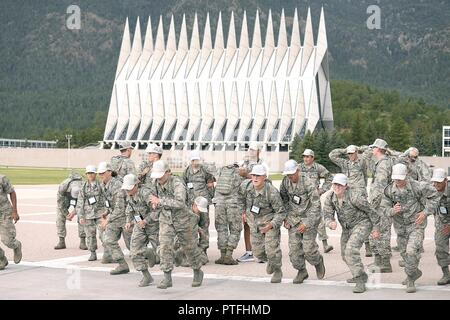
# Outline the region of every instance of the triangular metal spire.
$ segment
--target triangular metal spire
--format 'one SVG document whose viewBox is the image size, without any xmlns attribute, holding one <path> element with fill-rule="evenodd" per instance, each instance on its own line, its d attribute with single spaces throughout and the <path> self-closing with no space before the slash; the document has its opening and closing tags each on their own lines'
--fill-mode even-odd
<svg viewBox="0 0 450 320">
<path fill-rule="evenodd" d="M 229 32 L 228 34 L 227 45 L 225 53 L 225 58 L 224 65 L 222 73 L 222 77 L 225 76 L 225 75 L 228 70 L 236 52 L 237 45 L 236 42 L 236 35 L 234 17 L 234 13 L 232 10 L 230 21 Z"/>
<path fill-rule="evenodd" d="M 154 50 L 154 54 L 150 72 L 150 79 L 154 77 L 153 76 L 163 56 L 165 51 L 164 38 L 164 32 L 163 27 L 162 16 L 160 16 L 155 45 Z"/>
<path fill-rule="evenodd" d="M 117 79 L 123 68 L 130 54 L 131 50 L 130 34 L 129 29 L 128 16 L 126 19 L 125 25 L 120 52 L 116 71 L 116 75 L 115 78 Z"/>
<path fill-rule="evenodd" d="M 127 134 L 127 140 L 131 140 L 134 132 L 136 131 L 140 124 L 141 118 L 141 106 L 140 91 L 140 87 L 138 83 L 136 86 L 136 90 L 134 100 L 132 104 L 130 106 L 130 112 L 128 129 Z"/>
<path fill-rule="evenodd" d="M 211 68 L 209 74 L 211 78 L 216 69 L 224 51 L 223 27 L 222 23 L 221 12 L 219 12 L 219 16 L 217 26 L 216 35 L 214 45 Z"/>
<path fill-rule="evenodd" d="M 206 103 L 203 105 L 204 107 L 202 110 L 201 136 L 201 140 L 204 141 L 211 141 L 212 139 L 212 135 L 210 131 L 209 130 L 215 117 L 214 112 L 215 108 L 214 108 L 211 82 L 208 82 L 207 89 Z"/>
<path fill-rule="evenodd" d="M 163 135 L 163 139 L 168 140 L 172 139 L 169 136 L 177 120 L 177 100 L 176 95 L 175 84 L 171 84 L 170 87 L 171 94 L 170 98 L 170 102 L 168 106 L 165 111 L 165 119 Z"/>
<path fill-rule="evenodd" d="M 188 124 L 190 116 L 189 113 L 188 97 L 187 88 L 186 82 L 183 86 L 183 91 L 182 96 L 178 99 L 177 108 L 177 115 L 178 117 L 177 122 L 177 126 L 174 137 L 175 141 L 185 141 L 189 139 L 187 136 L 187 131 L 185 131 L 186 125 Z"/>
<path fill-rule="evenodd" d="M 242 110 L 240 114 L 240 118 L 239 139 L 241 141 L 249 141 L 252 137 L 252 132 L 248 130 L 252 120 L 253 115 L 252 104 L 250 89 L 250 83 L 251 82 L 247 81 L 245 90 L 244 99 L 242 107 Z"/>
<path fill-rule="evenodd" d="M 214 140 L 223 141 L 224 139 L 225 138 L 221 136 L 221 131 L 227 118 L 226 101 L 225 95 L 224 82 L 220 82 L 218 101 L 215 110 L 215 120 L 213 132 L 212 137 Z"/>
<path fill-rule="evenodd" d="M 154 48 L 153 47 L 153 37 L 152 32 L 151 19 L 149 15 L 148 20 L 147 27 L 145 36 L 144 45 L 140 60 L 140 63 L 138 75 L 138 79 L 141 77 L 144 70 L 150 60 L 151 57 L 153 53 Z"/>
<path fill-rule="evenodd" d="M 302 80 L 299 80 L 298 85 L 297 97 L 296 102 L 295 111 L 294 122 L 293 133 L 295 134 L 299 134 L 302 128 L 303 124 L 306 119 L 305 118 L 305 103 L 303 89 Z"/>
<path fill-rule="evenodd" d="M 289 127 L 292 121 L 292 110 L 291 103 L 290 90 L 289 81 L 287 80 L 285 81 L 285 85 L 281 115 L 281 122 L 279 127 L 280 129 L 279 131 L 281 135 L 281 139 L 283 139 L 286 134 Z"/>
<path fill-rule="evenodd" d="M 313 54 L 314 50 L 314 41 L 312 25 L 310 8 L 308 8 L 308 12 L 305 30 L 305 34 L 303 48 L 303 54 L 301 66 L 301 75 L 303 75 L 308 64 L 312 56 L 312 58 L 314 58 L 312 54 Z"/>
<path fill-rule="evenodd" d="M 283 61 L 284 58 L 288 49 L 287 36 L 285 18 L 284 9 L 282 9 L 282 11 L 280 21 L 280 26 L 278 40 L 275 59 L 274 76 L 276 76 L 279 71 L 280 66 Z"/>
<path fill-rule="evenodd" d="M 161 85 L 159 92 L 159 95 L 157 103 L 156 108 L 153 109 L 153 120 L 150 137 L 150 140 L 156 140 L 155 137 L 159 132 L 164 122 L 165 116 L 165 109 L 164 94 L 164 90 L 162 82 Z"/>
<path fill-rule="evenodd" d="M 254 30 L 252 44 L 250 59 L 248 73 L 249 77 L 254 68 L 260 54 L 262 50 L 262 46 L 261 33 L 259 18 L 259 11 L 257 10 L 256 14 Z"/>
<path fill-rule="evenodd" d="M 319 29 L 317 38 L 316 53 L 315 62 L 314 73 L 315 75 L 318 71 L 324 58 L 327 53 L 328 47 L 326 31 L 325 23 L 324 10 L 322 6 L 319 25 Z"/>
<path fill-rule="evenodd" d="M 212 51 L 212 47 L 211 32 L 209 17 L 209 11 L 207 14 L 205 25 L 204 35 L 202 45 L 199 67 L 197 75 L 197 77 L 199 77 L 206 65 L 209 57 Z"/>
<path fill-rule="evenodd" d="M 188 52 L 188 41 L 186 23 L 185 15 L 183 13 L 183 17 L 182 24 L 179 36 L 178 48 L 175 62 L 175 66 L 174 70 L 173 77 L 174 78 L 178 72 Z"/>
<path fill-rule="evenodd" d="M 270 140 L 277 141 L 278 137 L 278 132 L 274 132 L 274 130 L 279 118 L 278 105 L 277 91 L 276 86 L 276 82 L 272 80 L 272 86 L 269 106 L 267 122 L 266 127 L 266 134 L 265 141 L 267 142 Z"/>
<path fill-rule="evenodd" d="M 115 135 L 115 140 L 125 140 L 126 137 L 122 137 L 122 136 L 126 129 L 129 122 L 130 113 L 129 110 L 129 102 L 128 85 L 125 85 L 124 92 L 124 96 L 121 104 L 118 110 L 118 118 L 117 129 Z"/>
<path fill-rule="evenodd" d="M 137 19 L 135 31 L 130 57 L 130 61 L 128 67 L 127 74 L 127 78 L 128 80 L 137 63 L 142 52 L 142 43 L 140 27 L 140 23 L 139 16 Z"/>
<path fill-rule="evenodd" d="M 236 61 L 235 77 L 238 75 L 249 51 L 249 43 L 248 30 L 246 12 L 245 10 L 244 12 L 240 39 L 240 42 L 238 52 L 237 63 Z"/>
<path fill-rule="evenodd" d="M 117 94 L 116 85 L 113 86 L 109 108 L 105 130 L 104 140 L 107 140 L 111 134 L 114 127 L 116 126 L 118 118 L 118 109 Z"/>
<path fill-rule="evenodd" d="M 176 45 L 176 38 L 175 33 L 174 18 L 172 14 L 169 30 L 165 54 L 164 63 L 162 71 L 161 78 L 163 78 L 169 67 L 170 66 L 175 55 L 177 50 Z"/>
<path fill-rule="evenodd" d="M 263 56 L 261 68 L 260 76 L 263 76 L 275 49 L 275 46 L 273 28 L 272 17 L 271 10 L 269 10 L 269 15 L 267 29 L 264 48 L 263 51 Z"/>
<path fill-rule="evenodd" d="M 260 141 L 266 137 L 258 137 L 259 134 L 263 124 L 266 118 L 265 102 L 264 97 L 263 87 L 263 83 L 264 82 L 260 81 L 258 87 L 258 91 L 256 101 L 253 128 L 252 134 L 251 141 Z"/>
<path fill-rule="evenodd" d="M 231 101 L 230 104 L 227 114 L 228 114 L 227 121 L 225 137 L 224 137 L 226 141 L 233 141 L 238 138 L 234 136 L 234 131 L 240 117 L 239 106 L 238 92 L 237 87 L 237 82 L 234 82 L 232 85 Z"/>
<path fill-rule="evenodd" d="M 190 118 L 190 122 L 187 134 L 187 139 L 193 139 L 192 135 L 193 136 L 201 123 L 202 115 L 201 106 L 200 91 L 199 84 L 197 81 L 195 84 L 194 90 L 194 94 L 193 103 L 189 103 Z M 198 136 L 195 140 L 199 139 L 199 137 Z"/>
<path fill-rule="evenodd" d="M 288 69 L 287 74 L 290 75 L 292 71 L 292 69 L 298 57 L 301 50 L 301 43 L 300 34 L 299 23 L 298 19 L 297 8 L 295 10 L 293 21 L 293 26 L 291 39 L 290 46 L 288 61 Z"/>
<path fill-rule="evenodd" d="M 200 42 L 198 24 L 197 13 L 195 13 L 191 39 L 189 52 L 188 57 L 186 70 L 185 75 L 186 79 L 189 74 L 199 54 L 200 50 Z"/>
<path fill-rule="evenodd" d="M 143 103 L 141 112 L 142 112 L 141 124 L 139 132 L 138 137 L 139 140 L 143 140 L 145 135 L 148 130 L 150 125 L 151 125 L 153 116 L 153 104 L 152 99 L 151 88 L 150 84 L 149 84 L 145 86 L 143 90 L 145 99 Z"/>
</svg>

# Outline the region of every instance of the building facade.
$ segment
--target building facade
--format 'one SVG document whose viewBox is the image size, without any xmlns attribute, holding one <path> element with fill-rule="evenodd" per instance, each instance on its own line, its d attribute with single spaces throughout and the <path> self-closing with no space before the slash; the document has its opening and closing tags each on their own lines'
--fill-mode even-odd
<svg viewBox="0 0 450 320">
<path fill-rule="evenodd" d="M 442 133 L 442 157 L 450 157 L 450 126 L 443 126 Z"/>
</svg>

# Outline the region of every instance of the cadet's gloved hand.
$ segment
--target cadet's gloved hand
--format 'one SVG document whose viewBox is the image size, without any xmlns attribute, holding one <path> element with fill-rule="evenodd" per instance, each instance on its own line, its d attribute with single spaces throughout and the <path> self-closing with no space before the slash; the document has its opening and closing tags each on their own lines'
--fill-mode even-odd
<svg viewBox="0 0 450 320">
<path fill-rule="evenodd" d="M 380 232 L 377 230 L 373 230 L 371 234 L 372 238 L 374 239 L 378 239 L 380 236 Z"/>
<path fill-rule="evenodd" d="M 398 203 L 396 203 L 393 208 L 393 210 L 395 214 L 399 214 L 401 212 L 401 208 L 402 209 L 400 204 Z"/>
<path fill-rule="evenodd" d="M 332 221 L 331 223 L 330 221 L 329 228 L 332 230 L 336 230 L 337 226 L 337 225 L 336 221 Z"/>
<path fill-rule="evenodd" d="M 417 219 L 416 217 L 415 223 L 416 225 L 420 225 L 426 220 L 427 216 L 422 212 L 421 211 L 418 215 L 417 213 Z"/>
<path fill-rule="evenodd" d="M 72 221 L 73 217 L 77 214 L 76 213 L 75 211 L 72 211 L 72 213 L 68 213 L 66 217 L 67 220 Z"/>
<path fill-rule="evenodd" d="M 14 222 L 15 225 L 19 220 L 20 218 L 18 214 L 17 210 L 13 210 L 12 214 L 12 218 Z"/>
<path fill-rule="evenodd" d="M 80 222 L 81 225 L 85 225 L 85 221 L 86 222 L 84 218 L 80 218 L 79 222 Z"/>
<path fill-rule="evenodd" d="M 297 229 L 298 232 L 303 233 L 306 231 L 306 225 L 302 223 Z"/>
<path fill-rule="evenodd" d="M 260 227 L 259 229 L 262 234 L 263 232 L 263 234 L 268 232 L 269 230 L 273 228 L 273 226 L 271 222 L 268 222 L 264 227 Z"/>
<path fill-rule="evenodd" d="M 145 228 L 146 222 L 145 220 L 142 220 L 137 223 L 140 228 L 143 229 Z"/>
<path fill-rule="evenodd" d="M 125 225 L 125 229 L 128 230 L 131 228 L 131 223 L 126 223 Z"/>
<path fill-rule="evenodd" d="M 292 227 L 286 222 L 288 221 L 284 221 L 284 226 L 286 229 L 290 229 Z"/>
</svg>

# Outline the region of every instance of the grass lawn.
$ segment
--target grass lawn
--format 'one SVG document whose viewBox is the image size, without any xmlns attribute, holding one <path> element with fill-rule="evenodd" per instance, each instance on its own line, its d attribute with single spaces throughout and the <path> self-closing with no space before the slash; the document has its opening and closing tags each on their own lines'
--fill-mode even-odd
<svg viewBox="0 0 450 320">
<path fill-rule="evenodd" d="M 52 184 L 60 184 L 63 180 L 67 178 L 71 170 L 64 169 L 58 168 L 45 168 L 23 167 L 8 167 L 0 166 L 0 175 L 4 175 L 8 177 L 13 185 L 29 185 Z M 282 180 L 283 176 L 280 174 L 274 174 L 269 177 L 272 181 L 277 180 Z M 78 169 L 73 169 L 78 172 L 84 177 L 84 169 L 80 168 Z M 181 175 L 181 172 L 173 172 L 177 175 Z"/>
</svg>

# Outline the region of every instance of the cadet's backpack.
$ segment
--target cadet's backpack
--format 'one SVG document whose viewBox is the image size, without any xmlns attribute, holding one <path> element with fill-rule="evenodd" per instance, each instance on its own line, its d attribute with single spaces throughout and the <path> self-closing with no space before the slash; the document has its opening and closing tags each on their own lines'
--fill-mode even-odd
<svg viewBox="0 0 450 320">
<path fill-rule="evenodd" d="M 233 189 L 237 188 L 235 187 L 236 182 L 234 181 L 239 181 L 239 176 L 236 169 L 234 165 L 228 165 L 230 166 L 225 166 L 220 169 L 217 178 L 217 182 L 215 187 L 217 192 L 223 195 L 228 195 L 232 193 Z"/>
<path fill-rule="evenodd" d="M 112 171 L 116 172 L 117 173 L 119 172 L 123 164 L 124 158 L 123 156 L 119 155 L 115 156 L 114 155 L 111 159 L 111 167 Z"/>
</svg>

